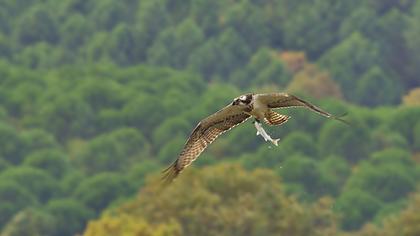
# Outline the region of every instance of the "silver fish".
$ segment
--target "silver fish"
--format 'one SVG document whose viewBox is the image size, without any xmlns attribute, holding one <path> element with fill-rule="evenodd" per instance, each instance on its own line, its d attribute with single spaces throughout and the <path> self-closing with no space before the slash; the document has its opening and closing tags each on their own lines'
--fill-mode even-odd
<svg viewBox="0 0 420 236">
<path fill-rule="evenodd" d="M 271 139 L 273 138 L 269 135 L 267 133 L 263 128 L 261 124 L 261 123 L 258 122 L 254 122 L 255 128 L 256 126 L 257 131 L 256 135 L 261 135 L 264 139 L 265 141 L 269 141 L 273 143 L 276 146 L 278 146 L 278 141 L 281 139 Z"/>
</svg>

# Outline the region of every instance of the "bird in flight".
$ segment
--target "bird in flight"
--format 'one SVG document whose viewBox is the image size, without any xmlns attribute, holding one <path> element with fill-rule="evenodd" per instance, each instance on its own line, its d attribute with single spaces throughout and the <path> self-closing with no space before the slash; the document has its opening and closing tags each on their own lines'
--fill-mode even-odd
<svg viewBox="0 0 420 236">
<path fill-rule="evenodd" d="M 244 122 L 251 117 L 255 118 L 255 122 L 259 124 L 263 121 L 269 125 L 280 125 L 286 122 L 291 117 L 272 111 L 276 108 L 303 107 L 329 118 L 335 119 L 348 124 L 348 122 L 321 109 L 316 106 L 293 95 L 285 93 L 274 93 L 258 94 L 249 93 L 240 96 L 234 99 L 231 103 L 215 113 L 207 117 L 199 122 L 190 135 L 183 149 L 178 157 L 168 168 L 163 171 L 163 178 L 166 183 L 170 183 L 174 179 L 202 153 L 206 147 L 210 144 L 221 134 Z"/>
</svg>

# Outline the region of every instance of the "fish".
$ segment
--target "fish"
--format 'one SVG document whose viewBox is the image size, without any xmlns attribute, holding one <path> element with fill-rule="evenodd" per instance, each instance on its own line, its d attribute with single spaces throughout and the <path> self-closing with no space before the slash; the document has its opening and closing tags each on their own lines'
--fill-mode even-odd
<svg viewBox="0 0 420 236">
<path fill-rule="evenodd" d="M 254 124 L 257 130 L 256 136 L 261 135 L 264 139 L 265 141 L 269 141 L 275 145 L 276 146 L 278 146 L 278 142 L 280 139 L 281 138 L 275 139 L 274 139 L 269 135 L 267 133 L 259 122 L 255 121 Z"/>
</svg>

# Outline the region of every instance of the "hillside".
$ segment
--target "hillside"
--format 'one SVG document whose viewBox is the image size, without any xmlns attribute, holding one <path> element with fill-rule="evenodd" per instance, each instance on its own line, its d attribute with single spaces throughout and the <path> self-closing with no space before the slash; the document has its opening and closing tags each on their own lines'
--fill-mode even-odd
<svg viewBox="0 0 420 236">
<path fill-rule="evenodd" d="M 420 55 L 420 1 L 360 1 L 306 0 L 297 2 L 289 0 L 233 0 L 197 1 L 141 0 L 64 0 L 59 2 L 50 0 L 3 0 L 0 8 L 0 235 L 110 235 L 137 234 L 146 236 L 173 235 L 384 235 L 399 227 L 408 235 L 420 234 L 416 227 L 420 176 Z M 282 138 L 279 147 L 272 147 L 255 134 L 255 129 L 250 121 L 220 137 L 165 193 L 156 186 L 162 170 L 177 157 L 188 135 L 199 120 L 216 111 L 241 94 L 251 92 L 286 91 L 299 95 L 334 114 L 349 114 L 345 117 L 353 124 L 349 127 L 302 109 L 281 110 L 293 118 L 283 126 L 267 128 L 273 136 Z"/>
</svg>

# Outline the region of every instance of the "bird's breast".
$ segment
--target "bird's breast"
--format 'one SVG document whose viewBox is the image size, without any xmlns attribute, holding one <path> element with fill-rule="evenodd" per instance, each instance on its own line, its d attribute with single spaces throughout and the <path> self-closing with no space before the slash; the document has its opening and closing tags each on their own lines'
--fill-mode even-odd
<svg viewBox="0 0 420 236">
<path fill-rule="evenodd" d="M 263 119 L 265 116 L 266 111 L 267 113 L 268 108 L 265 104 L 261 103 L 257 98 L 252 104 L 252 108 L 254 108 L 248 113 L 255 117 L 259 119 Z"/>
</svg>

